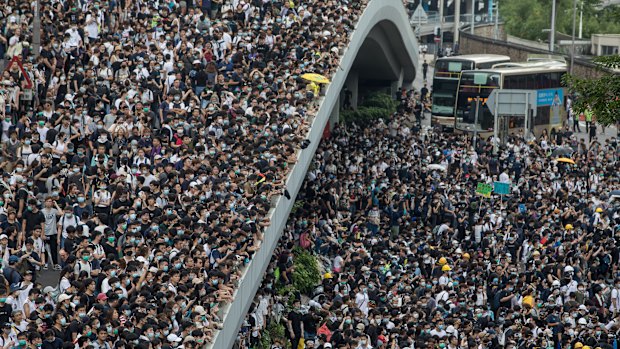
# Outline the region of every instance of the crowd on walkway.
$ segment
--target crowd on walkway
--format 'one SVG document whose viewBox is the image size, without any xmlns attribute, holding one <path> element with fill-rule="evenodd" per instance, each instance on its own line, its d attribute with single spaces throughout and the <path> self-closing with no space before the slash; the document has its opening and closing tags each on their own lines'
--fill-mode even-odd
<svg viewBox="0 0 620 349">
<path fill-rule="evenodd" d="M 532 348 L 617 348 L 620 331 L 620 272 L 619 267 L 620 215 L 618 209 L 620 147 L 616 138 L 586 144 L 569 133 L 544 134 L 528 144 L 514 136 L 494 155 L 489 140 L 481 139 L 474 150 L 470 139 L 459 135 L 418 132 L 409 116 L 397 115 L 390 119 L 339 127 L 318 148 L 315 161 L 297 198 L 300 207 L 291 215 L 280 244 L 241 333 L 242 347 L 256 347 L 268 324 L 280 322 L 285 329 L 286 340 L 277 342 L 271 348 L 301 347 L 321 349 L 420 348 Z M 323 268 L 321 284 L 311 293 L 282 296 L 283 287 L 294 281 L 293 249 L 296 245 L 312 251 Z M 509 183 L 509 195 L 484 197 L 476 193 L 478 184 Z M 556 161 L 561 155 L 573 158 L 575 165 Z"/>
<path fill-rule="evenodd" d="M 2 266 L 0 285 L 0 348 L 121 348 L 195 348 L 212 341 L 221 324 L 222 308 L 232 301 L 239 276 L 261 244 L 263 227 L 270 223 L 265 217 L 275 197 L 283 194 L 285 180 L 300 151 L 308 145 L 304 140 L 317 106 L 319 88 L 301 78 L 302 73 L 317 73 L 330 77 L 338 69 L 340 56 L 367 1 L 322 0 L 298 1 L 227 0 L 115 1 L 6 1 L 0 8 L 0 55 L 8 61 L 17 56 L 26 71 L 14 64 L 0 78 L 1 145 L 0 172 L 0 259 Z M 34 12 L 38 3 L 41 20 L 41 54 L 34 55 Z M 58 287 L 41 287 L 40 273 L 54 269 L 60 272 Z"/>
</svg>

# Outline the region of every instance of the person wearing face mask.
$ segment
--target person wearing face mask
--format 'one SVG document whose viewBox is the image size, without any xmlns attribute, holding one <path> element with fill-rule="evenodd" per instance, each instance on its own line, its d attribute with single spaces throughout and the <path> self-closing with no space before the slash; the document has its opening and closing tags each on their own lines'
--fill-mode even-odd
<svg viewBox="0 0 620 349">
<path fill-rule="evenodd" d="M 355 302 L 357 306 L 357 308 L 361 310 L 364 315 L 366 316 L 368 315 L 369 307 L 369 299 L 367 288 L 366 284 L 362 284 L 358 287 L 358 291 L 355 296 Z"/>
<path fill-rule="evenodd" d="M 287 319 L 286 325 L 287 333 L 288 337 L 293 348 L 297 348 L 299 344 L 300 340 L 304 338 L 304 326 L 303 317 L 300 311 L 301 307 L 301 302 L 298 298 L 293 301 L 293 310 L 288 314 Z"/>
</svg>

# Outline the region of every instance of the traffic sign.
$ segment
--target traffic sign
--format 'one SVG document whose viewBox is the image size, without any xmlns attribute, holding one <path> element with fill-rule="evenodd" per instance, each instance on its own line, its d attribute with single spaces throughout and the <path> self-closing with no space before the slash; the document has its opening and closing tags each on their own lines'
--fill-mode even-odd
<svg viewBox="0 0 620 349">
<path fill-rule="evenodd" d="M 424 10 L 421 3 L 418 5 L 413 13 L 410 18 L 410 23 L 415 24 L 426 24 L 428 21 L 428 16 L 427 14 Z"/>
<path fill-rule="evenodd" d="M 487 99 L 486 104 L 493 115 L 498 116 L 526 116 L 526 110 L 531 111 L 533 116 L 536 116 L 537 106 L 537 90 L 525 90 L 503 89 L 494 89 Z"/>
<path fill-rule="evenodd" d="M 31 89 L 33 88 L 33 84 L 28 74 L 25 70 L 23 66 L 19 57 L 20 56 L 14 56 L 10 61 L 7 66 L 6 65 L 5 71 L 10 71 L 10 70 L 13 65 L 13 64 L 17 64 L 22 74 L 22 76 L 25 80 L 26 81 L 26 85 L 21 87 L 25 89 Z"/>
</svg>

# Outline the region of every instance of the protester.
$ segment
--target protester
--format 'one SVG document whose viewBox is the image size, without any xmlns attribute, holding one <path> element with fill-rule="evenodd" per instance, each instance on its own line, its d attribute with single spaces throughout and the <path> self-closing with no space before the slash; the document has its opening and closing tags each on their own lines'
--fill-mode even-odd
<svg viewBox="0 0 620 349">
<path fill-rule="evenodd" d="M 271 324 L 284 323 L 285 337 L 294 344 L 299 338 L 299 331 L 286 325 L 302 318 L 305 342 L 319 348 L 617 348 L 620 325 L 620 276 L 618 268 L 620 231 L 618 161 L 620 157 L 618 138 L 584 144 L 567 130 L 553 140 L 544 135 L 529 144 L 513 134 L 495 156 L 489 139 L 480 139 L 475 150 L 467 136 L 418 131 L 407 115 L 399 114 L 390 119 L 337 127 L 319 147 L 313 165 L 297 198 L 300 203 L 290 218 L 250 316 L 262 315 L 266 304 L 271 308 L 257 332 L 261 333 Z M 282 256 L 290 256 L 293 246 L 305 247 L 314 253 L 323 270 L 322 280 L 313 293 L 288 295 L 282 289 L 295 281 L 295 272 L 282 276 Z M 509 194 L 484 197 L 476 193 L 478 184 L 510 183 Z M 576 165 L 557 162 L 554 150 L 568 148 Z M 247 344 L 243 330 L 238 341 Z"/>
<path fill-rule="evenodd" d="M 318 73 L 330 78 L 338 69 L 340 56 L 367 1 L 154 1 L 147 2 L 107 1 L 7 1 L 0 9 L 0 58 L 18 57 L 34 87 L 29 90 L 28 81 L 16 64 L 2 75 L 0 93 L 3 106 L 0 205 L 0 248 L 5 282 L 1 282 L 0 324 L 5 329 L 2 346 L 57 348 L 195 348 L 212 341 L 222 322 L 220 308 L 232 301 L 241 272 L 261 245 L 263 228 L 270 223 L 265 217 L 274 199 L 283 193 L 285 180 L 300 151 L 309 145 L 305 139 L 319 102 L 320 87 L 301 78 L 302 73 Z M 35 5 L 41 15 L 41 50 L 36 59 L 33 53 L 33 25 Z M 38 281 L 42 270 L 59 270 L 59 286 L 42 288 Z"/>
</svg>

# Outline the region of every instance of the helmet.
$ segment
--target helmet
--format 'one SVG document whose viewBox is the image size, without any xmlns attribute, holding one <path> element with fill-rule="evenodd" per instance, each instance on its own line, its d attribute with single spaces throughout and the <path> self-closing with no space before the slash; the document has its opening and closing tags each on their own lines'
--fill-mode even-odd
<svg viewBox="0 0 620 349">
<path fill-rule="evenodd" d="M 559 280 L 556 280 L 552 282 L 552 286 L 557 287 L 561 286 L 561 284 Z"/>
<path fill-rule="evenodd" d="M 323 277 L 325 278 L 323 279 L 330 279 L 332 278 L 332 274 L 330 272 L 326 272 Z"/>
<path fill-rule="evenodd" d="M 567 230 L 571 230 L 573 229 L 573 225 L 571 224 L 566 224 L 565 229 Z"/>
<path fill-rule="evenodd" d="M 564 272 L 566 273 L 570 273 L 574 272 L 574 268 L 571 266 L 567 266 L 564 268 Z"/>
<path fill-rule="evenodd" d="M 470 259 L 470 255 L 469 253 L 465 253 L 461 256 L 465 259 Z"/>
<path fill-rule="evenodd" d="M 578 342 L 574 344 L 574 349 L 576 349 L 583 348 L 583 344 L 580 342 Z"/>
<path fill-rule="evenodd" d="M 528 295 L 528 296 L 523 297 L 522 303 L 528 305 L 532 308 L 534 307 L 534 299 L 533 297 Z"/>
<path fill-rule="evenodd" d="M 583 348 L 581 349 L 591 349 L 591 347 L 589 346 L 583 346 Z"/>
<path fill-rule="evenodd" d="M 438 262 L 440 264 L 438 265 L 443 265 L 447 264 L 447 261 L 445 257 L 441 257 Z"/>
<path fill-rule="evenodd" d="M 601 207 L 597 207 L 595 211 L 596 212 L 598 213 L 602 213 L 603 211 L 603 209 Z"/>
<path fill-rule="evenodd" d="M 448 265 L 446 264 L 442 266 L 442 271 L 450 271 L 453 269 Z"/>
</svg>

